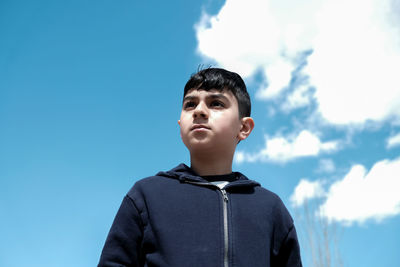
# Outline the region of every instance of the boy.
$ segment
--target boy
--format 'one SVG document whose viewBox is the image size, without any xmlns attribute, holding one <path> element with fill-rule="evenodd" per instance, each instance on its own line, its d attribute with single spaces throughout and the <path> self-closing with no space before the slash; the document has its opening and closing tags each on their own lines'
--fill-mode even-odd
<svg viewBox="0 0 400 267">
<path fill-rule="evenodd" d="M 182 140 L 190 152 L 191 167 L 182 164 L 171 170 L 138 181 L 125 197 L 117 214 L 106 241 L 98 267 L 134 266 L 181 267 L 253 267 L 302 266 L 296 233 L 292 219 L 278 196 L 260 186 L 260 184 L 247 178 L 239 172 L 232 172 L 232 162 L 236 145 L 248 137 L 255 125 L 250 115 L 251 108 L 250 99 L 243 81 L 238 74 L 217 68 L 210 68 L 200 71 L 191 77 L 185 86 L 183 104 L 179 123 Z"/>
</svg>

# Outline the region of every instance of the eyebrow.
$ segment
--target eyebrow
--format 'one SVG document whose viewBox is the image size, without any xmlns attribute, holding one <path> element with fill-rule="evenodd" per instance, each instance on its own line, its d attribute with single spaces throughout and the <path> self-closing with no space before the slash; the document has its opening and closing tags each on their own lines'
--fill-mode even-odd
<svg viewBox="0 0 400 267">
<path fill-rule="evenodd" d="M 218 93 L 214 93 L 212 94 L 211 94 L 207 96 L 208 98 L 217 99 L 219 98 L 224 100 L 228 101 L 228 99 L 224 94 Z"/>
<path fill-rule="evenodd" d="M 185 96 L 182 102 L 183 102 L 196 99 L 198 97 L 192 96 Z"/>
<path fill-rule="evenodd" d="M 222 99 L 228 101 L 228 98 L 224 95 L 220 93 L 213 93 L 208 95 L 207 94 L 206 98 L 217 99 Z M 196 96 L 185 96 L 183 100 L 183 102 L 193 100 L 199 98 Z"/>
</svg>

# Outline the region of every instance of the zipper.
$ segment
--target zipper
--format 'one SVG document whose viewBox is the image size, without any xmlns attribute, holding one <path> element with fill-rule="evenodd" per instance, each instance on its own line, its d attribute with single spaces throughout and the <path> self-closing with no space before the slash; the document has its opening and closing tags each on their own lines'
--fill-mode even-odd
<svg viewBox="0 0 400 267">
<path fill-rule="evenodd" d="M 227 209 L 228 197 L 225 189 L 220 189 L 221 192 L 223 197 L 223 211 L 224 231 L 224 267 L 228 267 L 229 263 L 229 241 L 228 222 L 228 214 Z"/>
<path fill-rule="evenodd" d="M 211 183 L 205 182 L 197 182 L 185 180 L 185 182 L 192 184 L 203 186 L 210 186 L 218 189 L 221 193 L 223 201 L 223 219 L 224 239 L 224 267 L 229 267 L 229 242 L 228 221 L 228 201 L 229 199 L 227 193 L 225 189 L 222 189 L 215 185 Z"/>
</svg>

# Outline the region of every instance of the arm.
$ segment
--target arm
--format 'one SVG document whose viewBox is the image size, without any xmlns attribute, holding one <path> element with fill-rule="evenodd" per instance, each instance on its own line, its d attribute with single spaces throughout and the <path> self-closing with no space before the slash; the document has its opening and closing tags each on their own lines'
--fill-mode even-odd
<svg viewBox="0 0 400 267">
<path fill-rule="evenodd" d="M 107 238 L 103 249 L 98 267 L 138 267 L 143 266 L 143 257 L 141 251 L 141 246 L 143 235 L 143 224 L 138 210 L 133 200 L 129 196 L 125 196 L 115 218 Z"/>
<path fill-rule="evenodd" d="M 283 241 L 277 254 L 274 255 L 272 263 L 272 266 L 281 267 L 302 267 L 300 252 L 296 231 L 294 225 L 292 225 Z"/>
</svg>

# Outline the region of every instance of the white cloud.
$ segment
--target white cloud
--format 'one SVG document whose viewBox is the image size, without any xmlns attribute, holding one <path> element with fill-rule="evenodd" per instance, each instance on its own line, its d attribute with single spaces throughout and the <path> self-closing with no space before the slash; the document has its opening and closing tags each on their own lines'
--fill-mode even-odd
<svg viewBox="0 0 400 267">
<path fill-rule="evenodd" d="M 198 51 L 202 54 L 217 61 L 221 65 L 239 72 L 244 76 L 249 76 L 259 67 L 265 65 L 266 59 L 270 59 L 275 57 L 275 53 L 279 50 L 279 31 L 274 18 L 272 15 L 268 1 L 258 1 L 252 0 L 246 1 L 228 0 L 216 16 L 210 16 L 204 13 L 202 18 L 196 27 L 198 42 Z"/>
<path fill-rule="evenodd" d="M 383 160 L 376 163 L 368 173 L 363 165 L 355 165 L 343 179 L 331 185 L 328 191 L 326 201 L 320 206 L 320 213 L 328 219 L 350 224 L 354 222 L 362 223 L 369 219 L 380 221 L 387 217 L 400 214 L 400 196 L 399 192 L 400 184 L 400 158 L 393 160 Z"/>
<path fill-rule="evenodd" d="M 318 34 L 313 42 L 313 52 L 309 57 L 305 71 L 310 77 L 310 81 L 316 88 L 315 96 L 317 101 L 320 114 L 329 122 L 335 124 L 360 124 L 369 120 L 378 121 L 385 120 L 392 115 L 400 116 L 400 81 L 397 76 L 400 68 L 400 32 L 394 26 L 389 24 L 388 14 L 390 1 L 372 0 L 328 0 L 317 16 Z"/>
<path fill-rule="evenodd" d="M 400 81 L 397 76 L 400 65 L 400 24 L 398 3 L 391 0 L 330 0 L 322 1 L 312 0 L 300 1 L 278 0 L 226 0 L 225 4 L 216 16 L 205 15 L 196 27 L 199 53 L 215 61 L 220 65 L 238 72 L 245 77 L 252 75 L 258 70 L 267 77 L 257 95 L 261 98 L 270 99 L 281 95 L 288 86 L 293 72 L 298 66 L 297 56 L 307 50 L 313 51 L 307 59 L 308 65 L 303 69 L 303 73 L 309 76 L 310 85 L 316 87 L 312 98 L 317 104 L 317 111 L 328 123 L 341 125 L 362 124 L 370 120 L 377 121 L 400 117 Z M 282 109 L 286 112 L 298 107 L 310 104 L 310 95 L 302 95 L 301 90 L 290 94 Z"/>
<path fill-rule="evenodd" d="M 339 144 L 337 141 L 321 142 L 318 136 L 306 130 L 302 130 L 297 136 L 291 136 L 287 137 L 279 136 L 271 138 L 266 138 L 265 148 L 255 154 L 251 154 L 240 151 L 236 153 L 235 161 L 238 163 L 245 161 L 251 162 L 258 161 L 265 161 L 286 162 L 301 157 L 316 156 L 323 152 L 329 152 L 337 150 Z"/>
<path fill-rule="evenodd" d="M 400 132 L 399 134 L 392 136 L 391 137 L 387 139 L 387 148 L 392 148 L 396 146 L 399 146 L 400 144 Z"/>
<path fill-rule="evenodd" d="M 334 172 L 336 168 L 334 162 L 330 159 L 321 159 L 319 162 L 319 166 L 317 170 L 316 171 L 320 173 L 329 173 Z"/>
<path fill-rule="evenodd" d="M 257 95 L 263 98 L 270 98 L 277 95 L 289 84 L 291 73 L 296 67 L 294 62 L 299 52 L 310 49 L 310 38 L 313 32 L 313 18 L 309 16 L 310 10 L 315 10 L 318 5 L 319 1 L 315 0 L 310 0 L 306 2 L 255 0 L 242 1 L 238 0 L 227 0 L 217 15 L 211 16 L 205 13 L 196 26 L 196 31 L 198 42 L 198 52 L 202 55 L 215 61 L 221 66 L 240 73 L 244 77 L 250 76 L 260 69 L 267 78 L 268 88 L 262 87 Z M 290 3 L 290 10 L 286 7 Z"/>
<path fill-rule="evenodd" d="M 293 65 L 288 62 L 281 60 L 270 66 L 267 66 L 265 70 L 265 75 L 268 81 L 268 86 L 263 86 L 259 89 L 257 93 L 257 97 L 263 99 L 269 99 L 273 98 L 277 96 L 288 86 L 291 79 L 291 72 L 293 69 Z"/>
<path fill-rule="evenodd" d="M 302 205 L 308 200 L 315 198 L 319 198 L 324 196 L 325 194 L 321 181 L 309 181 L 305 179 L 301 179 L 299 183 L 296 187 L 293 194 L 290 198 L 291 201 L 293 205 L 297 207 Z"/>
<path fill-rule="evenodd" d="M 301 85 L 294 89 L 294 91 L 290 94 L 288 96 L 286 100 L 282 105 L 282 110 L 286 111 L 290 111 L 294 109 L 306 106 L 310 104 L 312 96 L 311 93 L 311 88 L 307 85 Z"/>
</svg>

